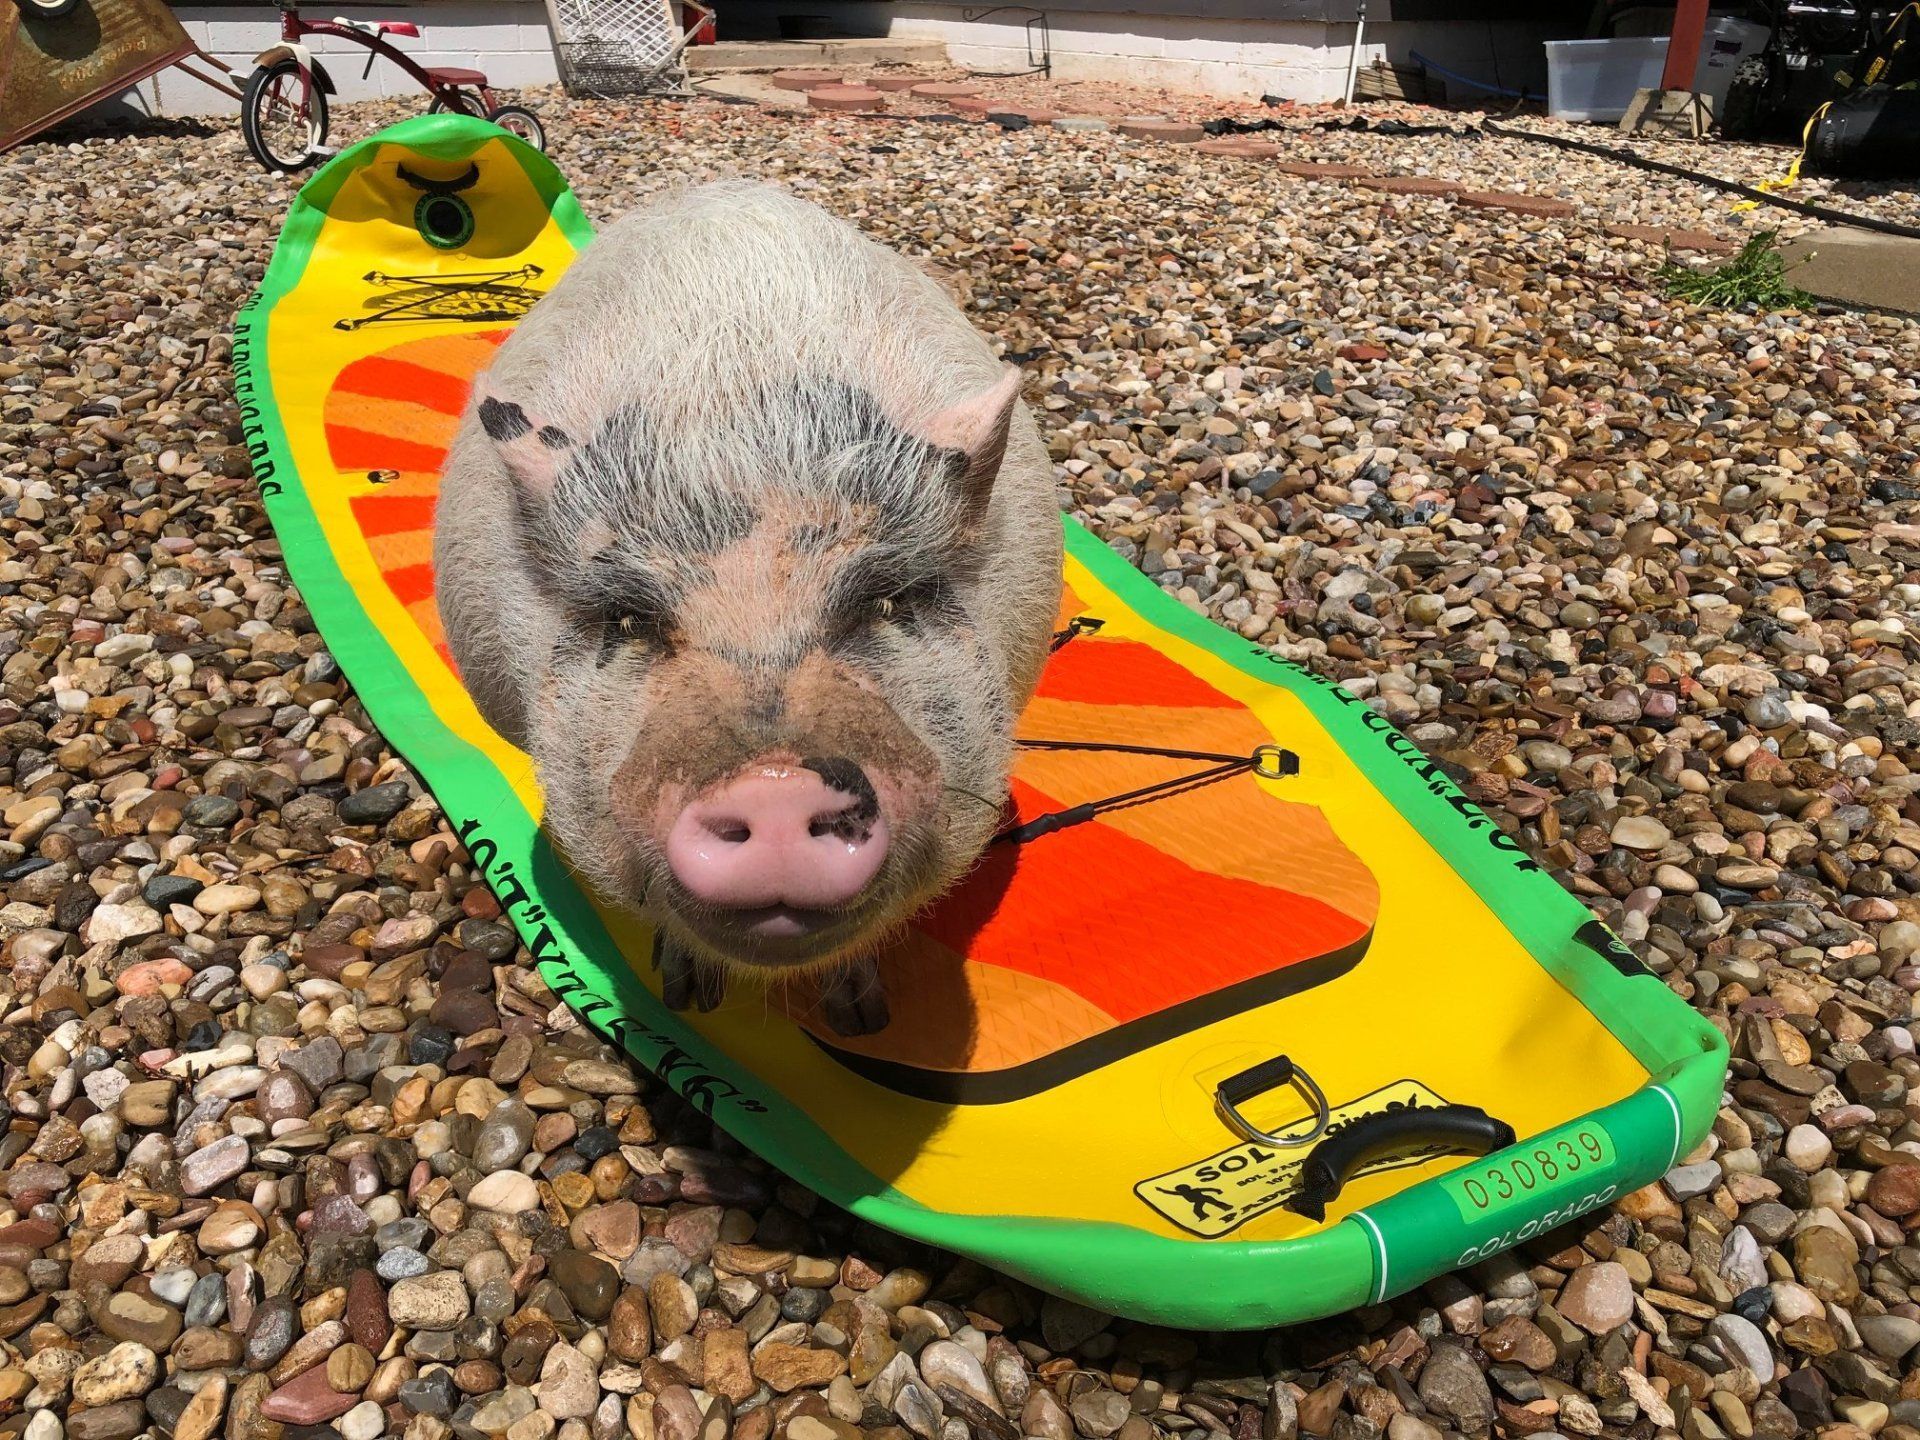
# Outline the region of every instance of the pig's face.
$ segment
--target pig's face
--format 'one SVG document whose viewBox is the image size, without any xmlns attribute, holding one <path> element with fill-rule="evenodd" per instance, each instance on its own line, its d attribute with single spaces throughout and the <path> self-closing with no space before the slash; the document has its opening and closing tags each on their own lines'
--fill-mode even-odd
<svg viewBox="0 0 1920 1440">
<path fill-rule="evenodd" d="M 987 504 L 1018 395 L 1017 371 L 981 393 L 912 425 L 897 423 L 865 392 L 837 382 L 797 382 L 720 413 L 616 411 L 583 437 L 482 384 L 477 414 L 506 466 L 539 590 L 561 637 L 548 660 L 549 686 L 529 704 L 529 743 L 546 795 L 548 825 L 568 855 L 606 897 L 649 914 L 693 954 L 749 967 L 780 967 L 849 958 L 871 949 L 972 864 L 992 833 L 1005 794 L 1015 706 L 1006 670 L 976 623 Z"/>
</svg>

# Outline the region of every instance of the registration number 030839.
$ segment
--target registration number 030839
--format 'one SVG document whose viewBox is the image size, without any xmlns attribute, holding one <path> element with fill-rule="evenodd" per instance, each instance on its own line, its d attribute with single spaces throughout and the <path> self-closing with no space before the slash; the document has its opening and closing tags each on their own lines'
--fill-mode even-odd
<svg viewBox="0 0 1920 1440">
<path fill-rule="evenodd" d="M 1493 1160 L 1458 1172 L 1450 1178 L 1458 1182 L 1459 1194 L 1466 1202 L 1462 1212 L 1470 1220 L 1547 1189 L 1554 1189 L 1587 1171 L 1601 1170 L 1612 1163 L 1612 1146 L 1604 1131 L 1595 1126 L 1582 1125 L 1503 1152 Z"/>
<path fill-rule="evenodd" d="M 1604 1203 L 1615 1191 L 1610 1173 L 1616 1159 L 1615 1146 L 1604 1127 L 1584 1120 L 1553 1131 L 1452 1172 L 1441 1183 L 1454 1200 L 1463 1219 L 1478 1226 L 1514 1209 L 1544 1210 L 1525 1226 L 1528 1235 L 1507 1237 L 1509 1243 L 1563 1222 Z"/>
</svg>

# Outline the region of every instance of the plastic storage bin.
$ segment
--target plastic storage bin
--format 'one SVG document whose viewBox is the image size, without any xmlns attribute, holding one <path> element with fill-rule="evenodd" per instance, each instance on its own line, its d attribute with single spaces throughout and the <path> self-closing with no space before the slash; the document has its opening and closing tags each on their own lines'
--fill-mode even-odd
<svg viewBox="0 0 1920 1440">
<path fill-rule="evenodd" d="M 1547 42 L 1549 114 L 1556 118 L 1614 123 L 1624 116 L 1639 88 L 1658 88 L 1663 77 L 1669 37 L 1661 36 L 1623 36 L 1602 40 Z M 1766 27 L 1725 16 L 1712 18 L 1705 27 L 1693 88 L 1711 97 L 1716 107 L 1724 102 L 1736 67 L 1747 54 L 1756 53 L 1766 41 Z"/>
<path fill-rule="evenodd" d="M 1667 37 L 1618 37 L 1601 40 L 1545 42 L 1548 65 L 1548 111 L 1553 118 L 1614 123 L 1624 116 L 1638 89 L 1659 87 L 1668 49 Z"/>
</svg>

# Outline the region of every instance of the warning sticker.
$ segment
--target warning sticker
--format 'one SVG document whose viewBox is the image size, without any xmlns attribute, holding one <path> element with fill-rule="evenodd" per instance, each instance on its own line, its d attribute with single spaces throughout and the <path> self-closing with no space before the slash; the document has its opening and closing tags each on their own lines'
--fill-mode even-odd
<svg viewBox="0 0 1920 1440">
<path fill-rule="evenodd" d="M 1135 1195 L 1163 1216 L 1189 1233 L 1208 1238 L 1223 1236 L 1256 1217 L 1284 1204 L 1300 1190 L 1299 1174 L 1314 1146 L 1283 1150 L 1257 1143 L 1243 1143 L 1187 1166 L 1144 1180 L 1135 1186 Z M 1433 1090 L 1417 1081 L 1402 1079 L 1330 1110 L 1330 1135 L 1364 1117 L 1409 1108 L 1436 1108 L 1449 1103 Z M 1434 1145 L 1362 1166 L 1350 1179 L 1416 1166 L 1448 1152 Z M 1307 1134 L 1313 1126 L 1308 1118 L 1273 1132 L 1282 1137 Z"/>
</svg>

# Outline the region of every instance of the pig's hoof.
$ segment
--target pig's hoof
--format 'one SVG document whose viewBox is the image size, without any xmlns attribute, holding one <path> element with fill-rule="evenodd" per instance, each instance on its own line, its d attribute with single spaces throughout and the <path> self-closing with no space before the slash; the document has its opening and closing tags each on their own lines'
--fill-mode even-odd
<svg viewBox="0 0 1920 1440">
<path fill-rule="evenodd" d="M 885 992 L 876 967 L 871 961 L 860 962 L 836 975 L 824 990 L 821 997 L 824 1019 L 837 1034 L 849 1038 L 877 1033 L 887 1027 L 890 1017 Z"/>
<path fill-rule="evenodd" d="M 668 1008 L 677 1012 L 693 1008 L 704 1013 L 716 1008 L 724 996 L 725 978 L 718 968 L 703 962 L 675 942 L 662 936 L 656 939 L 655 956 L 662 973 L 663 999 Z"/>
</svg>

